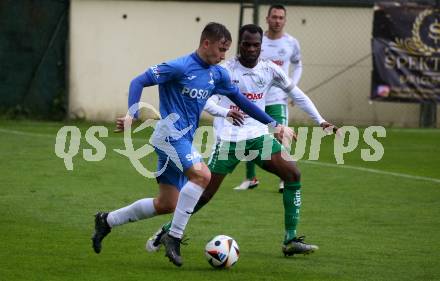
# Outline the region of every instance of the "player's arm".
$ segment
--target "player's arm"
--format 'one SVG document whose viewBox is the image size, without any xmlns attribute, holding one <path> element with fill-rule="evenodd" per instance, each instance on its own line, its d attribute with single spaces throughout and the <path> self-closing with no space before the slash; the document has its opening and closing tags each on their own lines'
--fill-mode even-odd
<svg viewBox="0 0 440 281">
<path fill-rule="evenodd" d="M 324 122 L 326 122 L 319 112 L 314 104 L 308 96 L 300 89 L 292 84 L 287 88 L 283 90 L 285 90 L 285 91 L 295 104 L 308 114 L 310 118 L 316 122 L 319 125 Z"/>
<path fill-rule="evenodd" d="M 220 77 L 216 85 L 216 93 L 227 96 L 231 101 L 237 105 L 240 109 L 246 113 L 251 117 L 264 124 L 272 128 L 275 128 L 275 136 L 279 141 L 290 140 L 294 138 L 294 134 L 293 130 L 286 126 L 279 124 L 271 117 L 247 99 L 239 90 L 236 86 L 231 84 L 231 80 L 227 71 L 223 68 L 219 66 L 219 71 Z"/>
<path fill-rule="evenodd" d="M 273 78 L 273 82 L 274 86 L 278 87 L 285 91 L 295 104 L 301 108 L 305 112 L 319 125 L 325 129 L 331 126 L 336 132 L 337 128 L 333 124 L 329 123 L 322 117 L 314 104 L 309 97 L 290 80 L 280 67 L 272 63 L 271 66 Z"/>
<path fill-rule="evenodd" d="M 262 123 L 272 127 L 276 127 L 277 123 L 275 120 L 266 113 L 259 108 L 254 104 L 247 98 L 236 89 L 228 95 L 228 98 L 234 103 L 243 111 L 253 118 L 257 120 Z"/>
<path fill-rule="evenodd" d="M 335 133 L 338 128 L 329 122 L 325 121 L 312 101 L 301 89 L 296 86 L 290 89 L 286 89 L 286 92 L 291 99 L 292 99 L 294 103 L 310 116 L 316 123 L 324 129 L 332 129 Z"/>
<path fill-rule="evenodd" d="M 298 85 L 301 77 L 302 75 L 303 68 L 302 65 L 302 61 L 300 60 L 293 63 L 291 65 L 291 70 L 290 79 L 291 79 L 293 84 L 296 85 Z"/>
<path fill-rule="evenodd" d="M 158 84 L 153 78 L 149 71 L 146 72 L 139 75 L 132 80 L 129 87 L 128 102 L 128 113 L 126 116 L 117 118 L 116 121 L 116 127 L 115 132 L 119 132 L 123 131 L 125 126 L 132 123 L 134 119 L 138 118 L 138 104 L 140 100 L 142 93 L 144 87 L 152 86 Z"/>
<path fill-rule="evenodd" d="M 204 111 L 215 117 L 222 117 L 226 118 L 229 111 L 228 109 L 219 105 L 218 106 L 219 98 L 217 95 L 213 95 L 208 99 L 204 108 Z"/>
<path fill-rule="evenodd" d="M 275 136 L 280 142 L 285 143 L 285 142 L 290 143 L 292 139 L 297 139 L 292 129 L 286 126 L 282 125 L 278 123 L 271 117 L 265 112 L 251 102 L 237 89 L 236 91 L 228 95 L 229 99 L 233 102 L 242 110 L 250 116 L 260 122 L 267 125 L 272 128 L 275 128 Z"/>
<path fill-rule="evenodd" d="M 298 62 L 292 62 L 291 65 L 290 79 L 291 79 L 293 84 L 296 85 L 298 85 L 300 79 L 302 74 L 302 62 L 300 61 L 296 61 Z M 291 106 L 294 106 L 295 104 L 293 100 L 291 100 L 290 103 Z"/>
<path fill-rule="evenodd" d="M 289 76 L 294 85 L 298 85 L 301 78 L 303 69 L 302 66 L 300 47 L 299 42 L 295 39 L 291 42 L 292 44 L 292 54 L 290 58 L 291 68 L 290 66 L 289 72 Z M 294 106 L 294 103 L 291 99 L 290 104 L 290 105 Z"/>
<path fill-rule="evenodd" d="M 228 109 L 219 105 L 218 106 L 219 98 L 217 95 L 213 95 L 208 99 L 204 109 L 207 112 L 211 115 L 215 117 L 222 117 L 224 118 L 231 117 L 234 125 L 243 125 L 244 121 L 244 117 L 243 115 L 239 110 L 235 109 Z"/>
<path fill-rule="evenodd" d="M 128 101 L 129 115 L 134 118 L 138 118 L 138 109 L 137 105 L 139 102 L 142 94 L 143 88 L 155 85 L 157 84 L 157 81 L 153 78 L 153 74 L 151 73 L 149 68 L 149 70 L 148 70 L 144 73 L 138 76 L 131 81 L 129 88 Z"/>
<path fill-rule="evenodd" d="M 140 100 L 142 94 L 143 88 L 167 82 L 177 77 L 183 72 L 176 61 L 169 61 L 171 62 L 164 63 L 150 67 L 147 71 L 139 75 L 132 80 L 129 87 L 128 102 L 128 113 L 126 116 L 122 117 L 116 119 L 116 127 L 115 132 L 120 132 L 125 128 L 124 123 L 128 122 L 131 123 L 134 119 L 138 118 L 138 104 Z"/>
<path fill-rule="evenodd" d="M 295 38 L 292 42 L 292 55 L 290 58 L 291 65 L 290 78 L 292 82 L 294 85 L 298 85 L 302 74 L 303 69 L 302 64 L 300 47 L 299 43 Z"/>
</svg>

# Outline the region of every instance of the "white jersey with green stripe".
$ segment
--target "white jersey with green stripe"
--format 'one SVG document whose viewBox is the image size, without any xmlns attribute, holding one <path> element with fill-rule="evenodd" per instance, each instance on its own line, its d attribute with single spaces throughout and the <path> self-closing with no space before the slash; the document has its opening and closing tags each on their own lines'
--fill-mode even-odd
<svg viewBox="0 0 440 281">
<path fill-rule="evenodd" d="M 232 81 L 247 98 L 261 109 L 265 110 L 267 94 L 270 88 L 274 86 L 283 90 L 287 90 L 292 86 L 290 80 L 281 68 L 269 60 L 264 60 L 260 59 L 257 65 L 253 68 L 247 68 L 240 64 L 237 58 L 232 58 L 221 65 L 226 68 Z M 235 126 L 223 117 L 219 117 L 214 122 L 217 138 L 224 141 L 236 142 L 256 138 L 263 135 L 268 134 L 268 130 L 267 126 L 252 118 L 239 109 L 230 99 L 225 96 L 219 96 L 220 99 L 217 105 L 227 109 L 238 109 L 244 114 L 245 118 L 244 125 L 240 126 Z M 207 107 L 211 106 L 208 101 Z"/>
<path fill-rule="evenodd" d="M 301 58 L 300 47 L 299 43 L 295 38 L 285 32 L 281 38 L 275 40 L 269 39 L 265 34 L 263 37 L 262 44 L 262 48 L 260 58 L 270 60 L 279 66 L 283 69 L 284 73 L 289 74 L 289 68 L 291 64 L 295 65 L 301 63 Z M 266 105 L 281 104 L 287 104 L 287 96 L 285 92 L 278 88 L 273 88 L 269 90 L 269 94 L 266 100 Z"/>
</svg>

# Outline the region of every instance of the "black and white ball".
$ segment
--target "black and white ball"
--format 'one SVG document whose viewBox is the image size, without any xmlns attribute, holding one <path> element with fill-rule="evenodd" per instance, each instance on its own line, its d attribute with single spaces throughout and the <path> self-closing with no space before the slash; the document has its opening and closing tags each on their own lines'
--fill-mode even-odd
<svg viewBox="0 0 440 281">
<path fill-rule="evenodd" d="M 233 266 L 237 262 L 239 258 L 239 247 L 236 241 L 232 238 L 228 236 L 224 235 L 218 235 L 212 239 L 208 242 L 205 248 L 205 254 L 209 263 L 216 268 L 229 268 Z"/>
</svg>

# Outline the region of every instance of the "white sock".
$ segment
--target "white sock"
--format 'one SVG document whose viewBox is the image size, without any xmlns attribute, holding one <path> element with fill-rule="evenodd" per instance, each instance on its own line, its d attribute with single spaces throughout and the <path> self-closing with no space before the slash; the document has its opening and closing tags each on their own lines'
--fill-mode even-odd
<svg viewBox="0 0 440 281">
<path fill-rule="evenodd" d="M 173 218 L 171 227 L 169 233 L 172 236 L 178 238 L 182 238 L 184 230 L 193 211 L 195 206 L 196 205 L 204 190 L 203 188 L 196 184 L 190 181 L 188 181 L 183 187 L 180 192 L 177 203 Z"/>
<path fill-rule="evenodd" d="M 156 215 L 156 211 L 153 202 L 154 198 L 145 198 L 147 199 L 142 199 L 135 202 L 130 205 L 111 212 L 108 215 L 107 219 L 107 223 L 112 227 L 124 224 L 130 222 L 132 222 L 152 217 Z"/>
</svg>

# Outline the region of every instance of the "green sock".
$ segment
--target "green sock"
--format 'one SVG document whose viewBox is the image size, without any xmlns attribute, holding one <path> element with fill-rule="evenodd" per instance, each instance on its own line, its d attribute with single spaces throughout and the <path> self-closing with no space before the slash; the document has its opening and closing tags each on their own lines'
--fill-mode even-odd
<svg viewBox="0 0 440 281">
<path fill-rule="evenodd" d="M 251 161 L 247 161 L 246 164 L 246 179 L 248 179 L 250 180 L 255 178 L 256 176 L 256 174 L 255 163 Z"/>
<path fill-rule="evenodd" d="M 301 196 L 300 188 L 302 183 L 299 182 L 285 182 L 283 196 L 283 202 L 285 214 L 285 235 L 284 244 L 295 238 L 297 234 L 296 231 L 300 216 Z"/>
<path fill-rule="evenodd" d="M 170 221 L 166 223 L 162 226 L 162 229 L 168 232 L 171 227 L 172 221 Z"/>
</svg>

